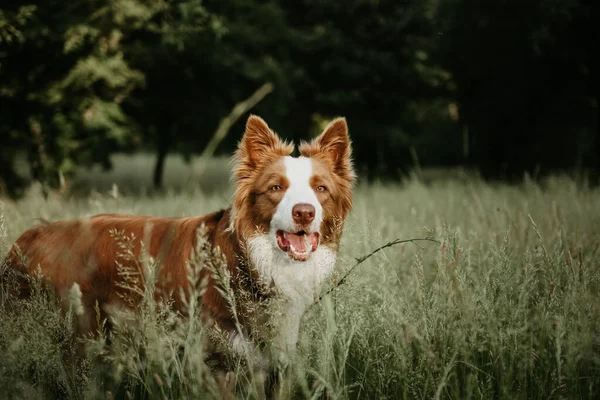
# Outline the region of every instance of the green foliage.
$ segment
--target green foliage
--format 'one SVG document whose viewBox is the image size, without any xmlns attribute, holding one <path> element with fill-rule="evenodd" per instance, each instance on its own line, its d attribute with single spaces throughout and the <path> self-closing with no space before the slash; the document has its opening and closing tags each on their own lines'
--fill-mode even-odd
<svg viewBox="0 0 600 400">
<path fill-rule="evenodd" d="M 375 1 L 357 0 L 341 2 L 305 0 L 291 3 L 284 7 L 291 24 L 299 27 L 307 33 L 296 47 L 291 48 L 294 59 L 303 69 L 302 80 L 296 87 L 295 113 L 303 112 L 307 121 L 316 113 L 323 116 L 342 115 L 347 117 L 355 147 L 354 152 L 356 160 L 370 178 L 383 177 L 398 177 L 411 165 L 410 147 L 417 147 L 420 155 L 436 146 L 421 146 L 440 136 L 445 143 L 453 143 L 456 129 L 447 114 L 449 75 L 437 65 L 433 56 L 436 35 L 430 1 Z M 435 130 L 429 130 L 431 120 L 438 122 Z"/>
<path fill-rule="evenodd" d="M 3 144 L 10 148 L 26 152 L 31 166 L 33 178 L 49 183 L 58 181 L 57 172 L 70 173 L 73 165 L 90 165 L 98 161 L 108 167 L 110 151 L 125 147 L 132 141 L 135 130 L 129 118 L 123 111 L 121 104 L 134 88 L 144 84 L 144 75 L 139 71 L 131 68 L 124 57 L 121 40 L 138 26 L 143 25 L 156 10 L 150 6 L 128 1 L 112 1 L 100 7 L 93 1 L 81 1 L 75 6 L 61 2 L 51 1 L 33 6 L 23 5 L 17 9 L 15 19 L 25 24 L 14 37 L 19 39 L 6 41 L 6 51 L 0 54 L 3 82 L 1 97 L 0 128 Z M 14 154 L 4 156 L 10 160 Z M 5 23 L 10 25 L 10 18 Z"/>
<path fill-rule="evenodd" d="M 521 179 L 524 171 L 537 175 L 559 169 L 599 167 L 600 147 L 598 116 L 600 100 L 600 61 L 594 38 L 600 3 L 590 0 L 512 0 L 490 3 L 467 0 L 347 0 L 343 1 L 301 0 L 290 2 L 275 0 L 175 0 L 169 1 L 117 0 L 35 1 L 17 0 L 0 8 L 0 103 L 0 190 L 16 194 L 23 181 L 15 171 L 15 155 L 25 154 L 32 179 L 51 185 L 78 166 L 100 165 L 109 169 L 111 153 L 143 149 L 157 152 L 154 184 L 161 187 L 165 156 L 169 153 L 182 154 L 186 160 L 202 151 L 220 121 L 236 104 L 270 81 L 276 89 L 253 109 L 286 137 L 307 140 L 321 120 L 340 115 L 347 116 L 355 145 L 355 159 L 362 173 L 370 178 L 403 177 L 412 166 L 467 164 L 481 169 L 486 176 Z M 229 153 L 243 131 L 243 117 L 220 147 Z"/>
<path fill-rule="evenodd" d="M 432 31 L 427 3 L 413 2 L 403 5 L 391 1 L 377 2 L 353 1 L 342 7 L 331 2 L 305 1 L 286 3 L 273 0 L 261 2 L 247 0 L 147 2 L 139 0 L 113 0 L 104 4 L 88 0 L 81 0 L 69 5 L 54 1 L 31 5 L 15 5 L 3 11 L 0 25 L 8 47 L 0 59 L 5 84 L 1 93 L 2 109 L 0 130 L 8 147 L 27 152 L 34 180 L 53 181 L 57 170 L 67 174 L 75 165 L 110 164 L 110 153 L 139 146 L 155 148 L 160 159 L 169 151 L 181 152 L 187 157 L 202 150 L 219 121 L 237 103 L 267 81 L 273 82 L 277 90 L 256 109 L 276 127 L 291 126 L 288 134 L 296 138 L 308 139 L 314 115 L 348 115 L 357 132 L 373 130 L 390 146 L 375 149 L 369 135 L 357 134 L 359 162 L 367 162 L 373 174 L 388 169 L 393 160 L 389 155 L 406 147 L 406 143 L 418 135 L 419 120 L 410 112 L 397 112 L 419 105 L 445 84 L 447 76 L 429 61 Z M 235 135 L 223 143 L 230 149 L 240 136 Z M 5 156 L 7 166 L 14 162 L 14 156 Z M 398 130 L 400 120 L 409 128 Z M 366 124 L 365 115 L 370 115 L 371 127 Z M 38 132 L 32 136 L 32 124 Z"/>
<path fill-rule="evenodd" d="M 27 26 L 28 20 L 32 19 L 37 8 L 35 5 L 22 5 L 24 6 L 19 6 L 17 10 L 0 10 L 0 43 L 10 43 L 14 41 L 24 41 L 24 36 L 22 29 Z"/>
<path fill-rule="evenodd" d="M 598 57 L 591 36 L 599 8 L 597 2 L 574 0 L 520 1 L 516 0 L 488 3 L 469 0 L 444 0 L 439 2 L 436 11 L 436 24 L 440 34 L 437 41 L 436 62 L 451 74 L 455 91 L 454 95 L 459 107 L 459 120 L 464 131 L 468 133 L 468 147 L 472 150 L 467 156 L 467 161 L 482 168 L 486 175 L 507 178 L 522 178 L 523 171 L 536 172 L 598 165 L 600 154 L 593 146 L 593 142 L 600 146 L 600 125 L 597 120 L 599 108 Z"/>
<path fill-rule="evenodd" d="M 434 236 L 443 244 L 407 243 L 382 250 L 356 268 L 345 282 L 308 311 L 303 322 L 299 349 L 283 387 L 293 398 L 496 398 L 500 399 L 597 398 L 600 393 L 600 354 L 597 339 L 600 335 L 600 276 L 597 266 L 599 250 L 600 193 L 563 177 L 552 177 L 541 185 L 527 181 L 519 185 L 487 184 L 476 178 L 453 179 L 426 185 L 415 179 L 401 185 L 362 185 L 356 190 L 355 205 L 346 227 L 336 274 L 338 280 L 362 255 L 395 238 Z M 174 317 L 168 309 L 151 301 L 152 293 L 136 316 L 126 314 L 111 347 L 105 347 L 101 341 L 88 343 L 88 350 L 99 357 L 84 370 L 59 370 L 60 362 L 56 349 L 69 349 L 70 330 L 50 302 L 39 299 L 18 313 L 3 313 L 0 319 L 0 351 L 5 355 L 0 362 L 2 385 L 17 396 L 45 397 L 77 380 L 78 373 L 85 378 L 69 396 L 104 397 L 109 389 L 115 395 L 194 397 L 210 393 L 215 388 L 201 357 L 201 342 L 207 333 L 196 320 L 186 321 Z M 8 251 L 7 245 L 39 215 L 52 219 L 73 218 L 99 212 L 135 212 L 148 215 L 197 215 L 221 207 L 227 191 L 216 194 L 167 194 L 153 198 L 94 194 L 87 201 L 52 198 L 46 202 L 33 192 L 17 202 L 5 202 L 0 223 L 0 255 Z M 139 264 L 151 271 L 152 260 L 142 257 Z M 129 239 L 121 238 L 125 255 Z M 149 161 L 138 169 L 147 173 Z M 186 352 L 175 351 L 183 342 Z M 241 390 L 238 397 L 252 397 Z"/>
</svg>

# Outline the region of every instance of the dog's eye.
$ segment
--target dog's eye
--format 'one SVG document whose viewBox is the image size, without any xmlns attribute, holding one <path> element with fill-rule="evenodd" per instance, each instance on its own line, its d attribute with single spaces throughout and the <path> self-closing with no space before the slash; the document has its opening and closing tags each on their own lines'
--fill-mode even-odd
<svg viewBox="0 0 600 400">
<path fill-rule="evenodd" d="M 282 190 L 282 186 L 278 185 L 272 185 L 270 188 L 271 191 L 278 191 Z"/>
<path fill-rule="evenodd" d="M 317 189 L 318 191 L 323 192 L 327 191 L 327 188 L 325 186 L 321 185 L 322 186 L 318 186 Z"/>
</svg>

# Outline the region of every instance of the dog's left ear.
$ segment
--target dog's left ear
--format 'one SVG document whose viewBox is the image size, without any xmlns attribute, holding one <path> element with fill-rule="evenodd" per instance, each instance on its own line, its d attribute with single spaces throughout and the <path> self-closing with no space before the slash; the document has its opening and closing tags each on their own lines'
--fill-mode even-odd
<svg viewBox="0 0 600 400">
<path fill-rule="evenodd" d="M 338 175 L 345 176 L 353 180 L 354 175 L 351 158 L 351 141 L 348 134 L 348 127 L 345 118 L 336 118 L 328 124 L 322 133 L 316 138 L 309 143 L 302 143 L 299 149 L 302 156 L 311 157 L 315 156 L 325 158 L 333 164 L 334 170 Z"/>
</svg>

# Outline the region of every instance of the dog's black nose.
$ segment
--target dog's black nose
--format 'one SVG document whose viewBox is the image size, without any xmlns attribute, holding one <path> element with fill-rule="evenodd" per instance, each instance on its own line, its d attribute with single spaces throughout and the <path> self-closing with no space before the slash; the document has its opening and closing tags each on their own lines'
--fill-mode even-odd
<svg viewBox="0 0 600 400">
<path fill-rule="evenodd" d="M 315 214 L 315 208 L 313 205 L 305 203 L 300 203 L 293 206 L 292 213 L 294 221 L 299 224 L 306 225 L 310 223 L 314 220 Z"/>
</svg>

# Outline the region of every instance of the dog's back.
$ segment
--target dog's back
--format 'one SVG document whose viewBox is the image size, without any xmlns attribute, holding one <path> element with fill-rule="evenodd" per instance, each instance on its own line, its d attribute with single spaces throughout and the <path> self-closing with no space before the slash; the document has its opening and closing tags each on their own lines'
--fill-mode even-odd
<svg viewBox="0 0 600 400">
<path fill-rule="evenodd" d="M 5 273 L 15 272 L 19 274 L 17 293 L 21 296 L 28 295 L 28 283 L 23 277 L 40 275 L 48 279 L 61 299 L 66 299 L 75 282 L 79 285 L 82 295 L 82 301 L 87 315 L 92 315 L 97 302 L 101 310 L 104 305 L 120 303 L 125 299 L 131 300 L 133 293 L 123 287 L 137 283 L 142 286 L 144 279 L 140 261 L 142 244 L 149 256 L 157 260 L 159 268 L 157 294 L 161 296 L 173 296 L 176 306 L 180 306 L 179 289 L 187 289 L 188 281 L 187 260 L 196 243 L 197 230 L 203 226 L 209 240 L 215 236 L 215 231 L 226 212 L 222 210 L 205 216 L 182 218 L 166 218 L 105 214 L 83 219 L 50 223 L 45 222 L 24 232 L 11 249 L 5 261 Z M 130 274 L 128 282 L 124 282 L 126 274 Z M 140 275 L 131 277 L 131 273 Z M 89 326 L 90 331 L 96 327 Z"/>
</svg>

